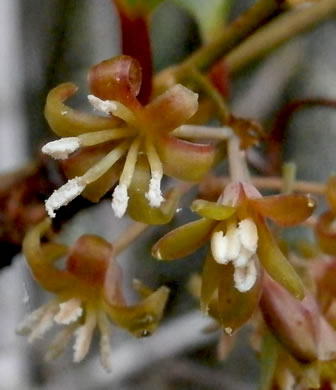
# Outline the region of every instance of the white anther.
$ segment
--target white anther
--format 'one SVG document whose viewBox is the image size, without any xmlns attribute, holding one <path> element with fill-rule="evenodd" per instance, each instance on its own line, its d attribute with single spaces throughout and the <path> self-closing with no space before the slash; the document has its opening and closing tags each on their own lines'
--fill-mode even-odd
<svg viewBox="0 0 336 390">
<path fill-rule="evenodd" d="M 257 249 L 258 238 L 258 234 L 256 225 L 253 221 L 252 219 L 248 218 L 241 221 L 238 226 L 238 231 L 241 244 L 252 253 L 255 253 Z"/>
<path fill-rule="evenodd" d="M 249 259 L 255 254 L 251 252 L 243 246 L 242 245 L 238 256 L 233 261 L 234 266 L 237 267 L 243 267 L 247 265 L 249 260 Z"/>
<path fill-rule="evenodd" d="M 227 264 L 229 261 L 227 257 L 228 243 L 227 237 L 224 236 L 222 231 L 217 231 L 212 234 L 211 239 L 211 251 L 214 258 L 217 263 L 222 264 Z"/>
<path fill-rule="evenodd" d="M 236 259 L 239 255 L 241 250 L 241 244 L 239 238 L 238 229 L 234 226 L 229 226 L 225 235 L 226 239 L 227 237 L 228 243 L 227 256 L 228 260 L 232 260 Z"/>
<path fill-rule="evenodd" d="M 75 198 L 81 194 L 85 187 L 80 177 L 75 178 L 70 180 L 58 189 L 54 191 L 52 195 L 46 200 L 45 205 L 47 211 L 50 218 L 54 218 L 56 216 L 55 211 L 61 207 L 66 205 L 70 202 Z"/>
<path fill-rule="evenodd" d="M 99 111 L 103 112 L 107 114 L 112 114 L 116 111 L 117 107 L 116 103 L 112 101 L 108 100 L 103 100 L 93 95 L 88 95 L 88 99 L 93 108 Z"/>
<path fill-rule="evenodd" d="M 116 217 L 121 218 L 125 214 L 128 204 L 129 197 L 128 194 L 126 185 L 122 184 L 120 184 L 115 187 L 112 197 L 112 203 L 111 205 L 113 210 Z"/>
<path fill-rule="evenodd" d="M 74 322 L 82 315 L 83 311 L 80 300 L 76 298 L 71 299 L 59 305 L 60 310 L 54 318 L 55 322 L 59 324 L 62 324 L 67 325 L 73 322 Z"/>
<path fill-rule="evenodd" d="M 58 159 L 62 160 L 68 158 L 70 154 L 71 154 L 80 148 L 80 140 L 76 137 L 68 137 L 66 138 L 62 138 L 58 140 L 54 141 L 48 143 L 42 147 L 42 152 L 54 158 L 54 159 Z"/>
<path fill-rule="evenodd" d="M 227 335 L 231 336 L 233 331 L 231 327 L 225 327 L 224 330 Z"/>
<path fill-rule="evenodd" d="M 235 267 L 234 273 L 234 277 L 235 287 L 241 292 L 246 292 L 250 290 L 254 285 L 256 281 L 257 275 L 257 271 L 255 263 L 253 259 L 252 260 L 251 258 L 246 267 Z"/>
<path fill-rule="evenodd" d="M 162 176 L 161 175 L 154 172 L 150 180 L 149 185 L 149 189 L 145 196 L 148 200 L 151 207 L 156 207 L 154 208 L 160 207 L 161 203 L 165 200 L 164 199 L 161 192 L 161 188 L 160 188 Z"/>
</svg>

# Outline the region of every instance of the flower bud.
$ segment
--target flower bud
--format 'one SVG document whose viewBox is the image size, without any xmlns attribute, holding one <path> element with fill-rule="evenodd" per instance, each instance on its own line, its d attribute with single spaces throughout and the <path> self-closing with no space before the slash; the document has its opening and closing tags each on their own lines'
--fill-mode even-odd
<svg viewBox="0 0 336 390">
<path fill-rule="evenodd" d="M 305 298 L 301 301 L 297 300 L 285 289 L 265 274 L 263 285 L 263 293 L 260 301 L 260 305 L 263 315 L 265 321 L 278 339 L 289 351 L 297 360 L 304 362 L 312 362 L 318 358 L 318 348 L 320 332 L 320 315 L 318 307 L 312 295 L 307 292 Z"/>
</svg>

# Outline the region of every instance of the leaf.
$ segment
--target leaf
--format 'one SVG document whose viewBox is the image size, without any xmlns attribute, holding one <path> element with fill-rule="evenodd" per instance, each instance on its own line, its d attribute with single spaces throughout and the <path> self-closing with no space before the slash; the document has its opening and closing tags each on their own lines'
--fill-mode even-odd
<svg viewBox="0 0 336 390">
<path fill-rule="evenodd" d="M 195 18 L 198 24 L 200 29 L 201 35 L 204 41 L 209 41 L 214 38 L 224 23 L 228 15 L 230 8 L 231 4 L 231 0 L 206 0 L 208 1 L 200 0 L 173 0 L 176 4 L 185 9 Z"/>
</svg>

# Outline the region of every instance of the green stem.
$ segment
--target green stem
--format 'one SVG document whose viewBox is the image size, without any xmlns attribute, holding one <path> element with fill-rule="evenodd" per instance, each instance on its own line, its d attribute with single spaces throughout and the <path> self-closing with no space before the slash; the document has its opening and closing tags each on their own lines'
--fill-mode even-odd
<svg viewBox="0 0 336 390">
<path fill-rule="evenodd" d="M 285 42 L 292 37 L 301 33 L 311 28 L 316 24 L 330 17 L 336 13 L 336 0 L 322 0 L 308 8 L 304 8 L 287 13 L 261 28 L 255 33 L 230 52 L 225 58 L 226 65 L 231 73 L 237 72 L 243 67 L 266 54 L 271 50 Z"/>
<path fill-rule="evenodd" d="M 255 4 L 231 24 L 226 27 L 218 37 L 217 39 L 202 47 L 189 57 L 179 68 L 183 74 L 184 69 L 196 68 L 201 71 L 205 71 L 206 70 L 219 59 L 264 23 L 271 17 L 279 12 L 285 0 L 258 0 Z"/>
<path fill-rule="evenodd" d="M 223 97 L 206 76 L 203 75 L 195 69 L 190 73 L 189 71 L 189 76 L 203 91 L 214 103 L 217 107 L 219 118 L 224 125 L 229 121 L 230 115 L 230 111 L 224 101 Z"/>
</svg>

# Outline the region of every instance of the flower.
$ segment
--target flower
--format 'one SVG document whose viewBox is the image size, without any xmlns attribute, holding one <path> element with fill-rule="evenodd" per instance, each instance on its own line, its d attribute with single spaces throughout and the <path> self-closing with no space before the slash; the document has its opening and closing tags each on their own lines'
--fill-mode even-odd
<svg viewBox="0 0 336 390">
<path fill-rule="evenodd" d="M 180 227 L 168 233 L 155 244 L 152 250 L 152 255 L 158 259 L 172 260 L 189 255 L 210 241 L 210 249 L 203 268 L 201 292 L 201 307 L 221 322 L 229 333 L 241 326 L 252 314 L 259 301 L 262 288 L 262 276 L 263 268 L 274 279 L 296 297 L 302 299 L 304 295 L 303 285 L 292 266 L 280 250 L 265 221 L 265 216 L 283 226 L 290 226 L 302 222 L 311 215 L 316 204 L 309 195 L 292 194 L 286 195 L 275 195 L 262 197 L 255 187 L 248 183 L 232 182 L 225 189 L 217 203 L 203 200 L 195 200 L 190 207 L 203 218 Z"/>
<path fill-rule="evenodd" d="M 214 161 L 215 149 L 213 145 L 192 143 L 174 136 L 174 131 L 194 115 L 198 108 L 198 95 L 182 85 L 175 85 L 144 107 L 137 98 L 141 85 L 141 68 L 137 61 L 127 56 L 120 56 L 100 63 L 89 70 L 88 79 L 92 94 L 87 97 L 94 109 L 108 116 L 98 117 L 75 111 L 62 102 L 74 94 L 77 88 L 74 84 L 68 83 L 61 84 L 49 93 L 45 109 L 45 116 L 54 133 L 64 138 L 47 144 L 41 149 L 44 153 L 63 161 L 63 168 L 66 175 L 70 180 L 52 194 L 46 202 L 46 208 L 50 217 L 53 218 L 57 209 L 67 204 L 80 194 L 92 201 L 96 202 L 118 181 L 118 185 L 113 189 L 112 208 L 117 217 L 122 217 L 128 209 L 132 217 L 143 222 L 156 224 L 169 222 L 176 209 L 178 195 L 175 190 L 168 195 L 166 202 L 161 192 L 161 181 L 164 173 L 182 180 L 199 181 L 207 172 Z"/>
<path fill-rule="evenodd" d="M 41 239 L 49 230 L 51 226 L 51 220 L 47 218 L 28 233 L 23 241 L 23 249 L 27 262 L 34 277 L 43 288 L 56 296 L 52 301 L 42 306 L 27 316 L 18 328 L 18 333 L 29 335 L 30 343 L 43 336 L 45 332 L 51 328 L 54 323 L 66 326 L 56 336 L 49 347 L 46 358 L 51 359 L 60 355 L 75 334 L 74 353 L 73 362 L 79 362 L 87 355 L 94 330 L 98 327 L 101 335 L 100 344 L 100 356 L 102 365 L 106 370 L 110 371 L 109 360 L 110 347 L 109 342 L 109 320 L 138 337 L 148 336 L 156 329 L 161 318 L 170 291 L 164 286 L 154 292 L 138 283 L 137 287 L 144 299 L 136 305 L 128 306 L 122 292 L 122 273 L 114 257 L 113 246 L 98 236 L 90 235 L 82 235 L 70 250 L 66 246 L 52 242 L 41 243 Z M 67 255 L 64 268 L 57 267 L 54 263 L 65 255 Z"/>
</svg>

